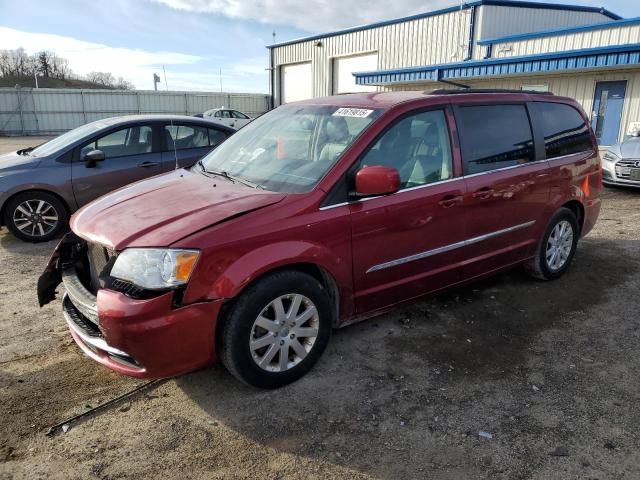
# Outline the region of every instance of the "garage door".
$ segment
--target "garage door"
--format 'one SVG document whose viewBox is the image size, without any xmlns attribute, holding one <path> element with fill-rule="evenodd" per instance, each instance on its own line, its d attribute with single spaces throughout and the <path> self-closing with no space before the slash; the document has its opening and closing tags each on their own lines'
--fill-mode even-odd
<svg viewBox="0 0 640 480">
<path fill-rule="evenodd" d="M 377 70 L 378 56 L 377 53 L 367 54 L 336 58 L 333 61 L 333 94 L 375 91 L 376 86 L 364 86 L 355 84 L 355 78 L 352 74 L 355 72 L 372 71 Z"/>
<path fill-rule="evenodd" d="M 281 81 L 282 103 L 287 103 L 312 98 L 312 73 L 311 62 L 301 63 L 281 66 Z"/>
</svg>

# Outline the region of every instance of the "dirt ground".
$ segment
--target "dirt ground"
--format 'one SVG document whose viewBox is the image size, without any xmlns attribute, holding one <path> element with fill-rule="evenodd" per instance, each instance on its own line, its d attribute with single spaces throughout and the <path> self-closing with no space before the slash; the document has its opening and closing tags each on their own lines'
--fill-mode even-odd
<svg viewBox="0 0 640 480">
<path fill-rule="evenodd" d="M 32 245 L 19 242 L 3 230 L 0 239 L 0 478 L 90 479 L 197 478 L 324 479 L 328 478 L 443 479 L 483 478 L 580 479 L 640 478 L 640 354 L 640 191 L 605 190 L 603 211 L 596 229 L 582 241 L 570 272 L 557 282 L 545 283 L 531 280 L 518 270 L 411 305 L 396 312 L 336 331 L 318 366 L 299 382 L 277 391 L 262 391 L 243 386 L 218 366 L 177 378 L 87 420 L 52 438 L 45 435 L 49 426 L 124 393 L 142 382 L 117 375 L 84 357 L 67 332 L 58 301 L 39 310 L 34 287 L 54 243 Z M 479 436 L 480 431 L 492 434 L 492 439 Z"/>
</svg>

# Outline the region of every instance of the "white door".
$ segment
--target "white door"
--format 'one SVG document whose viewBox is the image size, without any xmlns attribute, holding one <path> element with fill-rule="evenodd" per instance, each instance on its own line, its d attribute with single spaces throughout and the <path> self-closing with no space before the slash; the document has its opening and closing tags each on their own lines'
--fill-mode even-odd
<svg viewBox="0 0 640 480">
<path fill-rule="evenodd" d="M 357 85 L 353 73 L 355 72 L 374 71 L 378 69 L 378 57 L 377 53 L 366 54 L 334 58 L 333 63 L 333 93 L 337 94 L 376 91 L 376 86 Z"/>
<path fill-rule="evenodd" d="M 281 87 L 282 99 L 281 104 L 312 98 L 312 73 L 311 62 L 283 65 L 281 68 Z"/>
</svg>

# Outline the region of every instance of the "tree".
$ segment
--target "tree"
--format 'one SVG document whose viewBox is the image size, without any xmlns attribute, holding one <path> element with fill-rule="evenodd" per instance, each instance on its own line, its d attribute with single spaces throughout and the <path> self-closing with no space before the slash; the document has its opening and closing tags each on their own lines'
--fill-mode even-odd
<svg viewBox="0 0 640 480">
<path fill-rule="evenodd" d="M 106 88 L 114 88 L 115 84 L 115 78 L 112 73 L 106 72 L 91 72 L 86 75 L 86 79 L 91 82 Z"/>
<path fill-rule="evenodd" d="M 11 81 L 31 82 L 35 74 L 47 78 L 53 78 L 62 80 L 69 79 L 81 79 L 74 74 L 70 68 L 68 60 L 51 51 L 44 50 L 31 55 L 27 54 L 23 48 L 12 50 L 4 49 L 0 50 L 0 78 L 7 78 Z M 91 72 L 85 76 L 86 80 L 102 88 L 130 90 L 135 89 L 134 85 L 122 77 L 117 78 L 110 72 Z"/>
<path fill-rule="evenodd" d="M 115 85 L 116 90 L 117 89 L 124 90 L 134 90 L 136 86 L 132 83 L 126 80 L 122 77 L 119 77 Z"/>
<path fill-rule="evenodd" d="M 51 76 L 52 64 L 52 52 L 42 51 L 37 54 L 38 66 L 38 71 L 42 76 L 47 77 Z"/>
</svg>

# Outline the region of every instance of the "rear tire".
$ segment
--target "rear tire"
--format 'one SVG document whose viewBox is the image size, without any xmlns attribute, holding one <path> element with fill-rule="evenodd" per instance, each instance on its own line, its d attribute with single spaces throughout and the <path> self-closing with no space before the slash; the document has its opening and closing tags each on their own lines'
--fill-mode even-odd
<svg viewBox="0 0 640 480">
<path fill-rule="evenodd" d="M 57 237 L 67 228 L 69 214 L 65 206 L 55 195 L 41 191 L 30 191 L 21 193 L 11 198 L 6 204 L 4 214 L 4 223 L 14 236 L 24 241 L 34 243 L 45 242 Z"/>
<path fill-rule="evenodd" d="M 333 311 L 328 293 L 321 283 L 311 276 L 304 273 L 293 271 L 282 271 L 265 276 L 246 288 L 233 304 L 222 319 L 221 329 L 218 333 L 218 349 L 222 362 L 229 372 L 242 381 L 256 387 L 270 389 L 281 387 L 297 380 L 312 368 L 325 349 L 330 337 L 333 320 Z"/>
<path fill-rule="evenodd" d="M 562 207 L 552 217 L 542 237 L 537 249 L 536 255 L 530 262 L 525 265 L 525 269 L 529 275 L 542 280 L 552 280 L 561 277 L 569 268 L 575 254 L 580 230 L 575 214 L 568 208 Z"/>
</svg>

